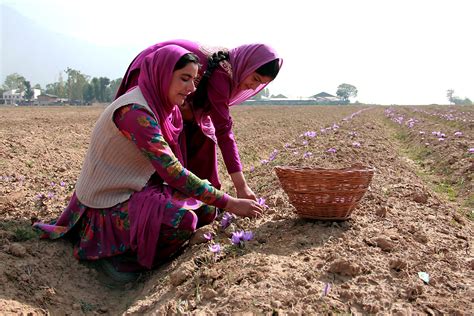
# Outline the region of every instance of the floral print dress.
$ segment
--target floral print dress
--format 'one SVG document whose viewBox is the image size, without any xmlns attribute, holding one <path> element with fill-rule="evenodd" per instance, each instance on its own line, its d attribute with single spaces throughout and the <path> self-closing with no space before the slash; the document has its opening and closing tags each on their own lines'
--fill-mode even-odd
<svg viewBox="0 0 474 316">
<path fill-rule="evenodd" d="M 74 240 L 74 257 L 83 260 L 95 260 L 125 254 L 135 256 L 140 268 L 150 268 L 167 259 L 181 247 L 198 227 L 211 223 L 216 218 L 216 207 L 223 208 L 229 197 L 223 192 L 214 188 L 207 180 L 202 180 L 183 167 L 163 138 L 159 124 L 143 107 L 134 104 L 122 107 L 115 112 L 114 117 L 115 124 L 123 135 L 135 143 L 139 150 L 148 157 L 156 172 L 141 191 L 133 193 L 129 200 L 105 209 L 90 208 L 80 202 L 74 193 L 68 205 L 54 224 L 37 223 L 33 226 L 42 231 L 42 238 L 56 239 L 64 236 Z M 131 215 L 130 201 L 144 194 L 156 199 L 152 202 L 142 206 Z M 160 204 L 161 213 L 156 211 L 156 204 Z"/>
</svg>

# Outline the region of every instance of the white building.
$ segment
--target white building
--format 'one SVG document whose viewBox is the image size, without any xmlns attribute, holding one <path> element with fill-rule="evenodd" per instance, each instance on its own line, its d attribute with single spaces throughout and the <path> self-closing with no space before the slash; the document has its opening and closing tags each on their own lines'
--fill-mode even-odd
<svg viewBox="0 0 474 316">
<path fill-rule="evenodd" d="M 19 89 L 14 89 L 6 91 L 5 91 L 2 96 L 5 101 L 5 104 L 18 104 L 25 100 L 24 96 L 26 92 L 22 91 L 19 91 Z M 32 101 L 35 101 L 41 93 L 41 89 L 31 89 L 33 90 L 33 94 Z"/>
</svg>

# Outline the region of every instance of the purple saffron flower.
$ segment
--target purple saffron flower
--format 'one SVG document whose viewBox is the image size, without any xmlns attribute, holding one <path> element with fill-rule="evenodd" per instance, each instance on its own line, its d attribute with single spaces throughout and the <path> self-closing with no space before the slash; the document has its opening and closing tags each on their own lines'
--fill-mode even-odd
<svg viewBox="0 0 474 316">
<path fill-rule="evenodd" d="M 271 161 L 273 161 L 276 157 L 278 153 L 278 150 L 275 149 L 271 154 L 272 155 L 270 155 L 268 160 Z"/>
<path fill-rule="evenodd" d="M 308 131 L 304 133 L 304 136 L 312 138 L 316 136 L 317 135 L 315 131 Z"/>
<path fill-rule="evenodd" d="M 263 207 L 268 207 L 265 203 L 266 200 L 264 200 L 266 199 L 261 197 L 259 198 L 258 199 L 259 206 L 260 205 Z"/>
<path fill-rule="evenodd" d="M 211 232 L 209 232 L 204 234 L 203 233 L 204 238 L 209 241 L 212 240 L 213 236 Z"/>
<path fill-rule="evenodd" d="M 34 197 L 38 200 L 40 200 L 45 196 L 41 193 L 38 194 Z"/>
<path fill-rule="evenodd" d="M 221 247 L 220 244 L 212 244 L 214 245 L 209 245 L 209 249 L 212 253 L 217 254 L 221 251 Z"/>
<path fill-rule="evenodd" d="M 324 286 L 323 290 L 323 294 L 321 295 L 326 296 L 329 294 L 329 293 L 331 289 L 331 283 L 326 283 Z"/>
<path fill-rule="evenodd" d="M 55 182 L 51 182 L 50 185 L 53 187 L 56 185 Z"/>
<path fill-rule="evenodd" d="M 233 219 L 233 215 L 227 212 L 225 212 L 222 217 L 221 222 L 221 227 L 222 229 L 226 229 L 229 226 Z"/>
<path fill-rule="evenodd" d="M 251 231 L 245 231 L 243 234 L 242 239 L 245 241 L 249 241 L 253 239 L 253 232 Z"/>
<path fill-rule="evenodd" d="M 253 165 L 252 167 L 251 165 L 250 172 L 254 172 L 255 171 L 255 167 Z"/>
<path fill-rule="evenodd" d="M 357 133 L 353 131 L 348 134 L 353 137 L 357 136 Z"/>
<path fill-rule="evenodd" d="M 240 231 L 236 232 L 233 232 L 231 238 L 232 244 L 236 245 L 240 245 L 241 240 L 242 240 L 244 235 L 244 231 Z"/>
<path fill-rule="evenodd" d="M 334 123 L 332 127 L 334 130 L 338 129 L 341 127 L 335 123 Z"/>
<path fill-rule="evenodd" d="M 474 148 L 469 148 L 468 152 L 470 153 L 474 153 Z"/>
<path fill-rule="evenodd" d="M 458 131 L 454 133 L 454 136 L 460 137 L 463 136 L 463 133 Z"/>
<path fill-rule="evenodd" d="M 287 148 L 289 148 L 291 145 L 289 143 L 285 143 L 284 147 Z"/>
<path fill-rule="evenodd" d="M 360 148 L 361 146 L 362 145 L 358 142 L 353 142 L 352 145 L 353 147 Z"/>
<path fill-rule="evenodd" d="M 336 153 L 337 150 L 335 148 L 331 148 L 327 150 L 327 152 L 332 153 Z"/>
<path fill-rule="evenodd" d="M 66 185 L 67 184 L 63 181 L 61 181 L 60 184 L 61 187 L 65 187 Z"/>
<path fill-rule="evenodd" d="M 54 193 L 50 192 L 48 192 L 47 197 L 47 198 L 52 199 L 54 197 Z"/>
<path fill-rule="evenodd" d="M 268 163 L 269 161 L 265 159 L 264 159 L 262 160 L 261 161 L 262 166 L 263 165 Z"/>
<path fill-rule="evenodd" d="M 303 158 L 308 158 L 312 156 L 312 152 L 305 152 L 303 156 Z"/>
<path fill-rule="evenodd" d="M 304 140 L 302 143 L 303 147 L 304 146 L 308 145 L 308 141 Z"/>
</svg>

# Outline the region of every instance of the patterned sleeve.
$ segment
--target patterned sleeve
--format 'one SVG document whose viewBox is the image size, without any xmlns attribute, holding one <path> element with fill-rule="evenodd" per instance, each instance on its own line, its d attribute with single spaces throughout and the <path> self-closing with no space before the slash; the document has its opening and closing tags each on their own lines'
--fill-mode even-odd
<svg viewBox="0 0 474 316">
<path fill-rule="evenodd" d="M 162 135 L 160 126 L 156 120 L 142 107 L 138 105 L 127 105 L 116 111 L 114 115 L 114 122 L 123 135 L 135 143 L 139 150 L 149 158 L 157 173 L 167 184 L 189 196 L 193 197 L 209 205 L 224 208 L 230 196 L 212 186 L 208 181 L 202 180 L 187 169 L 185 169 L 176 157 Z"/>
</svg>

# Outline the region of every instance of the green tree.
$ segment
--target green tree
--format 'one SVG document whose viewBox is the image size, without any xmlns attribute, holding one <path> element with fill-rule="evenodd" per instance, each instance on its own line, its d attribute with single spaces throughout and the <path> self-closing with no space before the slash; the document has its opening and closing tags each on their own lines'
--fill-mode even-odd
<svg viewBox="0 0 474 316">
<path fill-rule="evenodd" d="M 33 89 L 37 89 L 42 90 L 42 89 L 40 85 L 41 84 L 35 84 L 33 87 Z"/>
<path fill-rule="evenodd" d="M 70 101 L 83 101 L 84 86 L 88 83 L 88 76 L 84 75 L 79 71 L 68 67 L 66 71 L 65 71 L 68 76 L 66 83 L 66 87 L 67 95 Z"/>
<path fill-rule="evenodd" d="M 110 83 L 110 79 L 106 77 L 100 77 L 99 80 L 99 102 L 106 102 L 106 90 Z"/>
<path fill-rule="evenodd" d="M 91 84 L 93 92 L 93 99 L 97 100 L 99 99 L 100 91 L 100 86 L 99 79 L 95 77 L 93 79 L 92 77 Z"/>
<path fill-rule="evenodd" d="M 34 95 L 34 92 L 29 81 L 25 80 L 23 84 L 24 84 L 25 90 L 24 98 L 28 101 L 31 101 Z"/>
<path fill-rule="evenodd" d="M 88 84 L 84 85 L 83 92 L 83 98 L 85 102 L 92 102 L 94 99 L 94 88 L 92 84 L 90 83 L 86 83 Z"/>
<path fill-rule="evenodd" d="M 122 78 L 117 78 L 119 79 L 112 80 L 107 88 L 106 93 L 106 102 L 110 102 L 113 100 L 114 100 L 116 94 L 119 88 L 122 81 Z"/>
<path fill-rule="evenodd" d="M 21 91 L 19 92 L 25 91 L 25 85 L 24 87 L 25 78 L 17 73 L 14 73 L 7 76 L 4 83 L 2 88 L 5 90 L 9 90 L 18 89 Z"/>
<path fill-rule="evenodd" d="M 460 105 L 472 105 L 472 101 L 468 98 L 463 99 L 459 97 L 454 95 L 454 90 L 450 89 L 448 90 L 447 91 L 447 97 L 449 101 L 451 104 Z"/>
<path fill-rule="evenodd" d="M 349 98 L 354 97 L 356 97 L 358 92 L 355 86 L 349 84 L 343 83 L 338 86 L 336 94 L 339 97 L 344 101 L 347 102 L 349 102 Z"/>
</svg>

